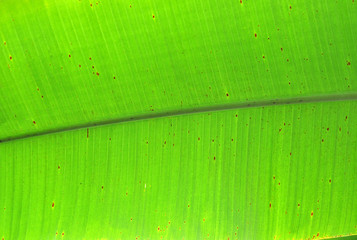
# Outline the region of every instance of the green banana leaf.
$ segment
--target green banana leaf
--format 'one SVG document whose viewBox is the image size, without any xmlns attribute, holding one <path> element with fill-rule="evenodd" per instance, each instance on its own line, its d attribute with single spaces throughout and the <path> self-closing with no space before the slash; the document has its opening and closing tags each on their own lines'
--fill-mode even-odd
<svg viewBox="0 0 357 240">
<path fill-rule="evenodd" d="M 150 1 L 25 0 L 13 1 L 0 1 L 0 239 L 316 239 L 339 238 L 348 240 L 357 238 L 357 97 L 357 6 L 354 0 L 332 1 L 194 0 Z"/>
</svg>

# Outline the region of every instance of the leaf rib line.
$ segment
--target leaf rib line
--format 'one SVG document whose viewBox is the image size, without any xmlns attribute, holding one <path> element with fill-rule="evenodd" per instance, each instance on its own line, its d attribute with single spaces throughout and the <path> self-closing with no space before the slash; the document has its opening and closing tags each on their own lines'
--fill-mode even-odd
<svg viewBox="0 0 357 240">
<path fill-rule="evenodd" d="M 129 122 L 146 120 L 160 118 L 203 113 L 240 109 L 252 108 L 269 106 L 286 105 L 310 103 L 345 101 L 357 101 L 357 92 L 352 93 L 344 94 L 338 94 L 320 95 L 291 98 L 279 98 L 267 100 L 250 101 L 234 103 L 212 105 L 180 110 L 165 111 L 157 113 L 141 114 L 135 116 L 118 118 L 88 123 L 62 127 L 63 128 L 51 129 L 37 132 L 18 135 L 0 139 L 0 143 L 8 142 L 23 139 L 46 135 L 88 128 Z"/>
</svg>

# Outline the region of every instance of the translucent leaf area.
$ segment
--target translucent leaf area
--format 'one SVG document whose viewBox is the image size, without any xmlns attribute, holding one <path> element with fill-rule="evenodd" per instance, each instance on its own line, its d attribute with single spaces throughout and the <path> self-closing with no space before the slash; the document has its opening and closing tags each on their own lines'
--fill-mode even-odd
<svg viewBox="0 0 357 240">
<path fill-rule="evenodd" d="M 127 1 L 105 1 L 93 2 L 82 0 L 30 1 L 20 0 L 16 1 L 3 1 L 0 6 L 0 36 L 3 42 L 0 46 L 0 94 L 1 98 L 0 113 L 0 139 L 77 125 L 142 114 L 150 114 L 172 110 L 178 111 L 205 106 L 219 105 L 250 100 L 274 99 L 335 93 L 357 93 L 357 69 L 353 59 L 357 53 L 357 7 L 353 1 L 317 1 L 304 0 L 294 4 L 288 1 L 241 1 L 189 0 Z"/>
<path fill-rule="evenodd" d="M 319 1 L 207 0 L 155 1 L 20 0 L 0 2 L 0 240 L 25 239 L 225 239 L 332 239 L 351 240 L 357 238 L 357 65 L 357 6 L 354 0 L 338 1 Z"/>
</svg>

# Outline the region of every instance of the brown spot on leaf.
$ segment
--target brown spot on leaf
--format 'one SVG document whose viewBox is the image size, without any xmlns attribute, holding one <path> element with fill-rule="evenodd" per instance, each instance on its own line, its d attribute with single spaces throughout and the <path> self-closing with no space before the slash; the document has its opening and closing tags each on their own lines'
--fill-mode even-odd
<svg viewBox="0 0 357 240">
<path fill-rule="evenodd" d="M 269 205 L 270 209 L 271 207 L 271 202 Z"/>
<path fill-rule="evenodd" d="M 254 34 L 255 38 L 257 38 L 257 33 Z"/>
<path fill-rule="evenodd" d="M 352 64 L 348 61 L 347 60 L 347 65 L 350 66 Z"/>
<path fill-rule="evenodd" d="M 313 216 L 313 210 L 311 213 L 311 216 Z"/>
<path fill-rule="evenodd" d="M 329 128 L 325 129 L 328 131 L 329 131 Z"/>
<path fill-rule="evenodd" d="M 81 65 L 79 63 L 79 68 L 81 68 Z"/>
<path fill-rule="evenodd" d="M 54 204 L 55 205 L 53 201 L 52 203 L 52 208 L 54 208 Z"/>
<path fill-rule="evenodd" d="M 11 55 L 10 57 L 9 57 L 11 61 L 13 59 Z"/>
<path fill-rule="evenodd" d="M 69 55 L 68 55 L 70 59 L 71 57 L 70 53 Z"/>
<path fill-rule="evenodd" d="M 331 181 L 333 180 L 329 179 L 329 183 L 333 182 Z"/>
<path fill-rule="evenodd" d="M 34 122 L 33 120 L 33 124 L 36 124 L 35 120 Z"/>
<path fill-rule="evenodd" d="M 97 72 L 96 71 L 96 75 L 99 76 L 99 73 Z"/>
</svg>

